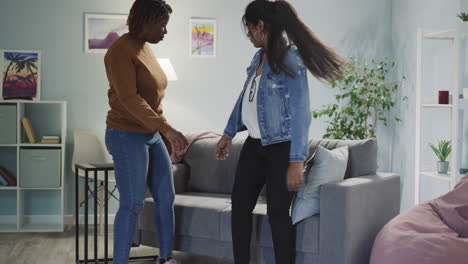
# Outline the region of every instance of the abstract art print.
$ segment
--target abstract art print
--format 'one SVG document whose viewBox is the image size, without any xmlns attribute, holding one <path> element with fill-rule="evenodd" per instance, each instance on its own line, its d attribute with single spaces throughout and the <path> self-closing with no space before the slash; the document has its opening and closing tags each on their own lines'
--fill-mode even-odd
<svg viewBox="0 0 468 264">
<path fill-rule="evenodd" d="M 36 100 L 40 100 L 40 67 L 41 53 L 40 51 L 16 50 L 3 50 L 0 54 L 0 67 L 2 72 L 1 89 L 1 95 L 2 99 L 17 99 Z"/>
<path fill-rule="evenodd" d="M 92 53 L 105 53 L 115 40 L 117 40 L 119 37 L 128 32 L 127 19 L 127 15 L 99 14 L 85 14 L 85 52 Z"/>
<path fill-rule="evenodd" d="M 190 49 L 189 53 L 191 57 L 209 57 L 213 58 L 216 57 L 216 19 L 190 19 L 190 37 L 189 35 L 190 43 Z"/>
</svg>

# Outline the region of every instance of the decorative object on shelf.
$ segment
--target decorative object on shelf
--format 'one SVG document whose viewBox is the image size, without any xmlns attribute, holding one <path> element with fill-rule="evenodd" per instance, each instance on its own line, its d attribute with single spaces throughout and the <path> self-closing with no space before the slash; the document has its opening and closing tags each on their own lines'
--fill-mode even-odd
<svg viewBox="0 0 468 264">
<path fill-rule="evenodd" d="M 198 58 L 212 58 L 216 57 L 216 19 L 190 19 L 189 22 L 190 26 L 189 37 L 190 42 L 189 49 L 190 47 L 189 53 L 191 57 Z"/>
<path fill-rule="evenodd" d="M 128 15 L 104 14 L 85 14 L 85 52 L 90 53 L 105 53 L 115 40 L 117 40 L 119 37 L 128 32 L 127 19 Z"/>
<path fill-rule="evenodd" d="M 24 129 L 29 142 L 29 143 L 34 144 L 36 143 L 36 141 L 35 137 L 34 132 L 30 123 L 29 119 L 25 117 L 23 117 L 22 119 L 21 117 L 21 122 Z"/>
<path fill-rule="evenodd" d="M 438 103 L 441 104 L 449 104 L 449 91 L 447 90 L 442 90 L 438 92 Z"/>
<path fill-rule="evenodd" d="M 8 182 L 1 176 L 3 175 L 0 175 L 0 186 L 8 186 Z"/>
<path fill-rule="evenodd" d="M 468 88 L 463 88 L 463 99 L 468 99 Z"/>
<path fill-rule="evenodd" d="M 468 13 L 462 12 L 458 14 L 457 17 L 461 19 L 463 22 L 467 22 L 468 20 Z"/>
<path fill-rule="evenodd" d="M 382 121 L 386 127 L 393 108 L 397 102 L 395 98 L 401 81 L 405 79 L 403 75 L 401 80 L 392 81 L 386 78 L 392 76 L 389 72 L 396 64 L 387 60 L 379 61 L 373 60 L 369 63 L 360 64 L 351 58 L 351 62 L 343 67 L 343 79 L 329 82 L 332 88 L 338 88 L 340 93 L 335 96 L 337 102 L 332 104 L 322 106 L 319 110 L 313 111 L 313 117 L 316 118 L 326 116 L 330 118 L 326 132 L 323 138 L 344 139 L 362 139 L 375 137 L 375 131 L 378 122 Z M 392 118 L 398 122 L 401 121 L 397 115 Z M 405 97 L 401 100 L 406 101 L 408 97 Z"/>
<path fill-rule="evenodd" d="M 429 143 L 429 145 L 434 152 L 438 159 L 439 159 L 437 163 L 437 169 L 439 174 L 447 174 L 449 165 L 449 162 L 447 161 L 446 160 L 452 151 L 451 142 L 447 140 L 442 140 L 438 142 L 438 146 L 437 147 L 435 146 L 431 143 Z"/>
<path fill-rule="evenodd" d="M 462 12 L 457 15 L 457 17 L 461 20 L 459 24 L 458 24 L 460 32 L 467 33 L 468 33 L 468 13 Z"/>
<path fill-rule="evenodd" d="M 16 186 L 16 180 L 14 176 L 5 168 L 1 166 L 0 167 L 0 178 L 1 176 L 3 180 L 7 182 L 6 186 Z"/>
<path fill-rule="evenodd" d="M 41 52 L 39 51 L 15 50 L 4 50 L 0 52 L 0 65 L 2 80 L 1 92 L 2 98 L 6 100 L 11 99 L 40 100 L 40 64 Z"/>
</svg>

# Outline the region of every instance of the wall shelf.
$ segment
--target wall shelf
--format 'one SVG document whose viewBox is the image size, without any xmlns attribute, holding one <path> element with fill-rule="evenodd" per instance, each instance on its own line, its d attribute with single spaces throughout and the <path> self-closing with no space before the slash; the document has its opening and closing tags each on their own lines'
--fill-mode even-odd
<svg viewBox="0 0 468 264">
<path fill-rule="evenodd" d="M 452 180 L 450 176 L 451 173 L 450 172 L 447 174 L 440 174 L 436 172 L 421 172 L 421 175 L 429 177 L 434 178 L 445 181 L 449 181 L 450 182 Z"/>
<path fill-rule="evenodd" d="M 422 104 L 422 107 L 425 108 L 451 108 L 449 109 L 453 108 L 453 105 L 451 104 Z"/>
<path fill-rule="evenodd" d="M 67 103 L 63 101 L 44 101 L 0 100 L 0 121 L 3 125 L 0 134 L 2 141 L 0 145 L 0 166 L 5 167 L 16 180 L 16 186 L 0 186 L 0 232 L 62 232 L 64 228 L 64 188 L 65 184 L 64 171 L 67 124 Z M 51 135 L 60 136 L 61 144 L 30 144 L 21 121 L 22 116 L 28 118 L 32 126 L 37 142 L 44 136 Z"/>
<path fill-rule="evenodd" d="M 424 30 L 420 28 L 417 33 L 416 96 L 415 141 L 415 165 L 414 204 L 419 204 L 421 197 L 421 177 L 424 176 L 444 181 L 448 183 L 448 191 L 454 187 L 460 175 L 457 173 L 460 168 L 458 159 L 460 154 L 458 145 L 459 127 L 459 110 L 464 108 L 466 100 L 460 99 L 461 90 L 459 81 L 460 77 L 460 56 L 461 38 L 468 36 L 464 30 L 462 24 L 459 24 L 457 28 L 441 31 L 432 31 Z M 452 96 L 452 100 L 451 104 L 433 104 L 423 103 L 423 80 L 428 77 L 423 76 L 423 68 L 428 66 L 423 63 L 423 59 L 428 56 L 437 56 L 423 51 L 426 41 L 432 41 L 434 40 L 447 40 L 450 45 L 448 51 L 452 52 L 452 57 L 451 62 L 452 66 L 450 79 L 452 81 L 447 85 L 449 92 Z M 424 172 L 421 163 L 423 147 L 425 147 L 426 143 L 422 144 L 422 133 L 428 131 L 432 131 L 431 128 L 422 127 L 423 116 L 425 121 L 430 118 L 434 115 L 429 115 L 423 114 L 423 109 L 450 109 L 450 111 L 442 112 L 446 116 L 445 120 L 449 120 L 450 135 L 448 139 L 452 142 L 452 150 L 449 162 L 450 162 L 451 172 L 446 175 L 437 174 L 436 172 Z M 428 148 L 424 148 L 424 151 L 432 151 Z M 430 185 L 426 188 L 430 189 L 435 186 Z M 431 124 L 424 122 L 425 125 Z"/>
</svg>

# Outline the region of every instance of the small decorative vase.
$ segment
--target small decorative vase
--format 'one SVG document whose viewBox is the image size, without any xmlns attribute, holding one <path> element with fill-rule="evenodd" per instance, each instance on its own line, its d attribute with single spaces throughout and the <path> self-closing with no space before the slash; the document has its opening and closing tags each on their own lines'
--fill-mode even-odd
<svg viewBox="0 0 468 264">
<path fill-rule="evenodd" d="M 447 161 L 438 161 L 437 164 L 437 170 L 439 174 L 447 174 L 449 166 L 449 162 Z"/>
<path fill-rule="evenodd" d="M 460 21 L 458 25 L 459 29 L 459 33 L 463 35 L 466 35 L 468 32 L 468 21 Z"/>
<path fill-rule="evenodd" d="M 439 90 L 438 97 L 438 103 L 441 104 L 449 104 L 449 91 L 447 90 L 441 90 L 440 92 Z"/>
</svg>

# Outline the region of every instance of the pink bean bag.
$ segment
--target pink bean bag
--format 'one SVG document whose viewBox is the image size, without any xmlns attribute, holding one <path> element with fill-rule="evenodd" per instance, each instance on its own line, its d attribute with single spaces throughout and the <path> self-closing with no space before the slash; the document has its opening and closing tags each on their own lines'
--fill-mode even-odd
<svg viewBox="0 0 468 264">
<path fill-rule="evenodd" d="M 453 190 L 442 196 L 431 201 L 420 204 L 413 208 L 406 211 L 393 219 L 380 231 L 375 240 L 371 256 L 370 264 L 468 264 L 468 175 L 465 175 L 455 187 Z"/>
</svg>

